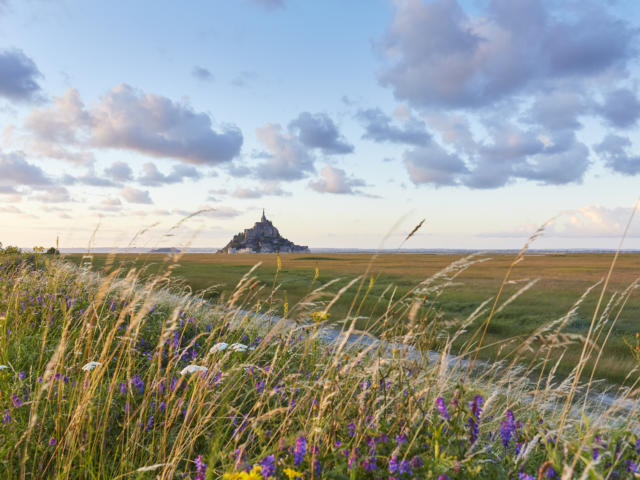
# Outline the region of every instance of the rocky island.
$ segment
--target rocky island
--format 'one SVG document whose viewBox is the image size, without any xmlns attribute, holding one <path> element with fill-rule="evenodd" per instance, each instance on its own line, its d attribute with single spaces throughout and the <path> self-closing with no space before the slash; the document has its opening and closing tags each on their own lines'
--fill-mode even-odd
<svg viewBox="0 0 640 480">
<path fill-rule="evenodd" d="M 263 210 L 262 216 L 260 221 L 256 222 L 252 228 L 249 228 L 235 235 L 231 241 L 223 248 L 218 251 L 218 253 L 277 253 L 310 252 L 308 246 L 300 246 L 281 236 L 278 230 L 271 221 L 267 219 Z"/>
</svg>

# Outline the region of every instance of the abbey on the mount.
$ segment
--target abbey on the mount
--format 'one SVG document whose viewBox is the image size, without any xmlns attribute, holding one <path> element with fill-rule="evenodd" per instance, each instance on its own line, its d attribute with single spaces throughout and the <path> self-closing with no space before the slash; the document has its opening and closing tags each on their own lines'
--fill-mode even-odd
<svg viewBox="0 0 640 480">
<path fill-rule="evenodd" d="M 309 252 L 309 247 L 297 245 L 280 235 L 278 230 L 271 221 L 267 219 L 263 210 L 262 217 L 252 228 L 246 229 L 242 232 L 235 235 L 231 241 L 217 253 L 280 253 Z"/>
</svg>

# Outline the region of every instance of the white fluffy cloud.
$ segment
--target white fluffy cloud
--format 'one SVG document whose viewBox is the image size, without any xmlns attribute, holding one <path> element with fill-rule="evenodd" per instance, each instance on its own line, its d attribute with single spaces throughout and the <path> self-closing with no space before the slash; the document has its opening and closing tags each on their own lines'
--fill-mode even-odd
<svg viewBox="0 0 640 480">
<path fill-rule="evenodd" d="M 317 180 L 309 182 L 309 187 L 318 192 L 322 193 L 345 194 L 355 194 L 362 193 L 353 188 L 356 187 L 365 186 L 365 182 L 360 179 L 348 176 L 344 170 L 332 166 L 326 165 L 320 172 L 321 178 Z"/>
<path fill-rule="evenodd" d="M 239 154 L 243 141 L 242 133 L 235 125 L 222 125 L 215 129 L 208 114 L 195 112 L 192 108 L 162 96 L 143 92 L 126 84 L 120 84 L 105 94 L 97 104 L 87 109 L 80 99 L 79 94 L 74 88 L 69 90 L 61 97 L 55 98 L 53 107 L 32 111 L 24 126 L 33 135 L 32 142 L 35 152 L 44 156 L 68 160 L 77 163 L 91 162 L 93 148 L 124 149 L 155 157 L 174 158 L 186 163 L 198 165 L 214 165 L 229 161 Z"/>
</svg>

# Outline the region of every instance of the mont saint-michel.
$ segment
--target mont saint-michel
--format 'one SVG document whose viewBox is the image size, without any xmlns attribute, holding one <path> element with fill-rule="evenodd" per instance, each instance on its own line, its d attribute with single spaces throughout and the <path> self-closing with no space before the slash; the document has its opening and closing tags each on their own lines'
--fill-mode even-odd
<svg viewBox="0 0 640 480">
<path fill-rule="evenodd" d="M 278 253 L 309 252 L 308 246 L 300 246 L 281 236 L 278 230 L 271 221 L 267 219 L 263 210 L 261 219 L 251 228 L 246 229 L 242 232 L 236 234 L 233 238 L 219 253 Z"/>
</svg>

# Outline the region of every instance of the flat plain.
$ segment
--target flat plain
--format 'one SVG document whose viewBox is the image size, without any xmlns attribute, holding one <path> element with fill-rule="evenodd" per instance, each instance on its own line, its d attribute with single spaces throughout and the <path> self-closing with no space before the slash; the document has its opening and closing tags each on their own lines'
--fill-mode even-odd
<svg viewBox="0 0 640 480">
<path fill-rule="evenodd" d="M 332 282 L 326 289 L 325 302 L 315 309 L 321 309 L 345 285 L 362 275 L 330 308 L 330 321 L 337 323 L 357 310 L 359 328 L 376 333 L 379 324 L 378 320 L 390 303 L 406 295 L 424 297 L 423 308 L 431 311 L 431 317 L 455 326 L 461 324 L 482 302 L 494 299 L 516 254 L 490 253 L 473 256 L 475 262 L 441 288 L 416 290 L 416 286 L 464 258 L 458 254 L 289 254 L 280 256 L 281 269 L 275 254 L 186 254 L 178 256 L 162 254 L 94 254 L 88 260 L 97 271 L 118 267 L 125 271 L 134 268 L 151 277 L 169 271 L 174 285 L 185 287 L 213 301 L 227 300 L 241 279 L 252 267 L 259 265 L 252 273 L 258 287 L 252 301 L 281 314 L 284 308 L 295 312 L 294 306 L 313 290 Z M 479 357 L 490 360 L 504 358 L 537 328 L 564 316 L 588 289 L 605 278 L 614 257 L 613 253 L 531 253 L 515 265 L 500 296 L 502 302 L 537 278 L 535 283 L 492 317 Z M 612 327 L 595 372 L 595 377 L 618 383 L 622 382 L 635 363 L 630 350 L 640 329 L 640 300 L 637 290 L 631 292 L 625 304 L 607 309 L 609 301 L 614 300 L 640 276 L 640 253 L 621 253 L 618 258 L 599 308 L 599 315 L 606 311 Z M 567 334 L 586 335 L 602 290 L 603 282 L 594 288 L 582 301 L 564 329 Z M 568 344 L 557 369 L 559 375 L 568 373 L 576 364 L 582 348 L 582 342 L 574 341 Z M 487 319 L 487 314 L 479 317 L 456 344 L 462 345 Z M 70 260 L 80 264 L 83 255 L 67 255 Z M 527 357 L 532 361 L 538 361 L 534 350 Z M 307 315 L 309 309 L 297 309 Z"/>
</svg>

